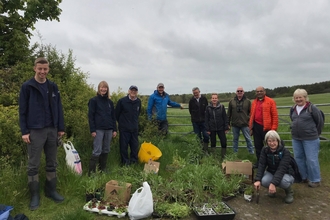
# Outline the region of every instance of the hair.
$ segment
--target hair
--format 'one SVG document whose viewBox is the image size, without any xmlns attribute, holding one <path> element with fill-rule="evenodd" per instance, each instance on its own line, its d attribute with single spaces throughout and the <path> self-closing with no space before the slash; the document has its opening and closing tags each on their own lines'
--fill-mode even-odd
<svg viewBox="0 0 330 220">
<path fill-rule="evenodd" d="M 269 138 L 273 139 L 277 139 L 279 144 L 281 143 L 281 140 L 279 135 L 275 130 L 271 130 L 266 133 L 264 141 L 267 143 L 267 141 Z"/>
<path fill-rule="evenodd" d="M 299 88 L 294 91 L 292 99 L 294 103 L 294 97 L 297 96 L 301 95 L 302 96 L 306 98 L 306 101 L 309 101 L 309 99 L 307 91 L 305 89 L 301 89 Z"/>
<path fill-rule="evenodd" d="M 34 63 L 35 67 L 37 64 L 49 64 L 49 63 L 47 59 L 43 57 L 40 57 L 36 59 Z"/>
<path fill-rule="evenodd" d="M 212 92 L 211 97 L 214 95 L 218 96 L 218 93 L 213 93 Z"/>
<path fill-rule="evenodd" d="M 193 87 L 192 90 L 193 91 L 197 90 L 200 91 L 198 87 Z"/>
<path fill-rule="evenodd" d="M 107 87 L 107 93 L 106 94 L 110 100 L 110 90 L 107 82 L 105 81 L 101 81 L 98 85 L 97 95 L 100 94 L 100 88 L 103 87 Z"/>
</svg>

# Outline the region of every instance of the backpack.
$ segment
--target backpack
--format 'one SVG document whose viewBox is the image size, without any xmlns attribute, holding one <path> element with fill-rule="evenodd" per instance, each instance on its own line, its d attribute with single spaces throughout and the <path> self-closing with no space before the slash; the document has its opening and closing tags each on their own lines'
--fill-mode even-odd
<svg viewBox="0 0 330 220">
<path fill-rule="evenodd" d="M 294 173 L 292 175 L 294 178 L 294 183 L 298 183 L 302 182 L 302 178 L 297 164 L 293 156 L 290 153 L 290 165 L 291 169 L 292 169 L 290 173 Z M 279 155 L 278 153 L 280 159 L 282 159 L 283 153 L 283 151 L 281 151 L 280 153 L 279 151 Z"/>
<path fill-rule="evenodd" d="M 312 116 L 318 130 L 318 132 L 320 135 L 324 126 L 325 120 L 325 116 L 322 110 L 321 110 L 315 106 L 318 111 L 317 112 L 319 116 L 317 120 L 313 114 L 313 107 L 312 109 L 313 104 L 310 104 L 307 109 L 307 110 L 311 115 Z M 290 118 L 292 122 L 292 115 L 294 110 L 296 106 L 297 105 L 293 105 L 290 110 Z M 319 123 L 319 124 L 317 123 L 318 121 Z"/>
</svg>

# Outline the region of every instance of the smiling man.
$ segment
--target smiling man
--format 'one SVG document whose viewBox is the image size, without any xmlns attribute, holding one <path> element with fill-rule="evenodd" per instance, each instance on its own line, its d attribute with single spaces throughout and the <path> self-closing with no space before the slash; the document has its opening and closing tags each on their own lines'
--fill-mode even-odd
<svg viewBox="0 0 330 220">
<path fill-rule="evenodd" d="M 27 144 L 28 154 L 28 168 L 27 172 L 28 176 L 28 185 L 31 193 L 30 210 L 36 210 L 39 206 L 40 195 L 39 192 L 39 174 L 38 176 L 40 162 L 42 151 L 44 151 L 46 156 L 46 174 L 45 195 L 51 198 L 56 202 L 61 202 L 65 199 L 57 193 L 56 188 L 57 179 L 56 175 L 57 159 L 57 140 L 64 135 L 64 120 L 60 93 L 56 84 L 47 79 L 47 75 L 49 71 L 49 62 L 44 58 L 42 57 L 35 60 L 34 67 L 35 76 L 23 84 L 20 91 L 19 102 L 19 119 L 22 136 L 23 141 Z"/>
</svg>

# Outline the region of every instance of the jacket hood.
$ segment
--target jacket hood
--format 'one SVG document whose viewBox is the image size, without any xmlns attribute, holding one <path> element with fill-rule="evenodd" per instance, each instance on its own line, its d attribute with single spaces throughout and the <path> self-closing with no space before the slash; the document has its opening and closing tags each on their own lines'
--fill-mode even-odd
<svg viewBox="0 0 330 220">
<path fill-rule="evenodd" d="M 214 108 L 216 108 L 220 106 L 220 102 L 218 101 L 216 105 L 216 107 L 213 107 L 213 103 L 211 102 L 209 102 L 209 106 Z"/>
</svg>

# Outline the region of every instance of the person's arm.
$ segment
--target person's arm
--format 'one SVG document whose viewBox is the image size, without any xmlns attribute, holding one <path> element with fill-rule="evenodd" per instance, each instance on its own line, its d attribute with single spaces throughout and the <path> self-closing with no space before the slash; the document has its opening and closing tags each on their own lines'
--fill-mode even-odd
<svg viewBox="0 0 330 220">
<path fill-rule="evenodd" d="M 122 99 L 119 99 L 115 108 L 115 110 L 116 120 L 119 121 L 119 118 L 122 111 L 122 107 L 121 102 L 122 104 Z"/>
<path fill-rule="evenodd" d="M 20 91 L 19 100 L 19 120 L 20 128 L 22 135 L 25 135 L 30 133 L 29 129 L 27 127 L 27 117 L 28 101 L 29 99 L 26 90 L 27 90 L 25 85 L 23 84 Z"/>
<path fill-rule="evenodd" d="M 272 101 L 271 110 L 271 115 L 272 125 L 271 129 L 273 130 L 277 130 L 278 126 L 278 113 L 276 105 L 276 103 L 273 99 Z"/>
<path fill-rule="evenodd" d="M 193 99 L 190 99 L 188 108 L 189 110 L 190 116 L 192 113 Z"/>
<path fill-rule="evenodd" d="M 229 123 L 228 119 L 224 105 L 222 105 L 223 111 L 222 112 L 222 116 L 224 123 L 224 128 L 226 133 L 228 133 L 228 132 L 230 128 L 229 127 Z"/>
<path fill-rule="evenodd" d="M 227 112 L 228 122 L 229 127 L 230 127 L 232 116 L 232 108 L 231 101 L 229 101 L 228 106 Z"/>
<path fill-rule="evenodd" d="M 282 155 L 282 157 L 279 163 L 275 173 L 274 174 L 273 178 L 271 182 L 272 183 L 276 186 L 278 186 L 280 183 L 284 175 L 285 173 L 286 175 L 288 168 L 289 170 L 291 158 L 290 153 L 290 151 L 284 148 Z"/>
</svg>

